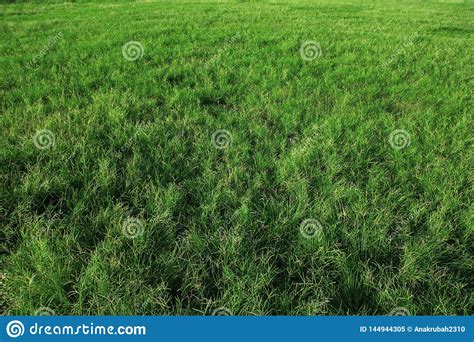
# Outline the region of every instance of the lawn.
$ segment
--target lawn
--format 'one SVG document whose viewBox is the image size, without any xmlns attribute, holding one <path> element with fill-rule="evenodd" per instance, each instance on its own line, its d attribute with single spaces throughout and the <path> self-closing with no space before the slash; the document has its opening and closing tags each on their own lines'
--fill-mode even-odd
<svg viewBox="0 0 474 342">
<path fill-rule="evenodd" d="M 0 307 L 3 314 L 119 315 L 438 315 L 473 315 L 474 216 L 473 85 L 474 2 L 468 1 L 344 1 L 340 0 L 210 1 L 27 2 L 0 4 L 2 18 L 0 36 Z"/>
</svg>

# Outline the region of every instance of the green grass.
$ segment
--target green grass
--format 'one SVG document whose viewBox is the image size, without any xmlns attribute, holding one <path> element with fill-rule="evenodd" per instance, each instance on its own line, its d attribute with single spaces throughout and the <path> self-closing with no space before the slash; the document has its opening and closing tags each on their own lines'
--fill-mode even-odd
<svg viewBox="0 0 474 342">
<path fill-rule="evenodd" d="M 3 4 L 0 40 L 0 147 L 1 307 L 4 314 L 31 314 L 46 307 L 58 314 L 149 314 L 203 315 L 221 307 L 240 315 L 385 315 L 399 307 L 417 315 L 473 314 L 473 164 L 472 60 L 474 5 L 469 1 L 282 1 L 42 3 Z M 121 50 L 128 41 L 139 41 L 144 50 L 141 58 L 128 62 Z M 316 41 L 322 50 L 317 59 L 306 61 L 299 52 L 305 41 Z M 228 131 L 232 143 L 216 147 L 212 136 L 219 129 Z M 48 130 L 55 142 L 40 150 L 37 131 Z M 389 140 L 393 131 L 400 130 L 411 143 Z"/>
</svg>

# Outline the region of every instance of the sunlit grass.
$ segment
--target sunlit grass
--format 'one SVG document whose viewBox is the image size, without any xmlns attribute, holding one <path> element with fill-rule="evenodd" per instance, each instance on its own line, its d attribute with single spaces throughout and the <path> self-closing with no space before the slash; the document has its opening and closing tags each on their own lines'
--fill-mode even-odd
<svg viewBox="0 0 474 342">
<path fill-rule="evenodd" d="M 472 88 L 473 4 L 468 2 L 401 1 L 331 1 L 229 2 L 141 2 L 18 4 L 2 5 L 2 29 L 0 35 L 0 181 L 0 219 L 2 246 L 0 292 L 3 313 L 30 314 L 45 306 L 58 314 L 210 314 L 219 307 L 241 315 L 305 315 L 388 314 L 395 308 L 405 308 L 412 314 L 472 314 L 473 218 Z M 303 60 L 299 49 L 305 41 L 315 41 L 322 50 L 315 60 Z M 129 41 L 140 42 L 144 53 L 133 62 L 124 58 L 122 48 Z M 405 133 L 401 142 L 390 139 L 396 129 Z M 225 131 L 224 141 L 213 139 L 217 130 Z"/>
</svg>

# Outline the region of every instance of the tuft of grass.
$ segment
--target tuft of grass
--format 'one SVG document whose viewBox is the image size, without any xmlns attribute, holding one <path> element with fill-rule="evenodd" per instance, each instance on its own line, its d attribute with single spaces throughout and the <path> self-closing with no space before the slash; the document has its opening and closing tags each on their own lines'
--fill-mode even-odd
<svg viewBox="0 0 474 342">
<path fill-rule="evenodd" d="M 3 28 L 0 32 L 0 214 L 1 238 L 0 307 L 3 313 L 32 314 L 39 310 L 69 315 L 203 315 L 218 310 L 241 315 L 385 315 L 400 307 L 416 315 L 472 315 L 474 212 L 473 208 L 472 89 L 473 4 L 469 2 L 366 0 L 355 3 L 332 0 L 276 2 L 230 1 L 183 2 L 179 1 L 136 2 L 32 3 L 1 4 Z M 318 52 L 313 60 L 301 58 L 305 42 Z M 135 51 L 123 49 L 127 42 L 136 42 Z"/>
</svg>

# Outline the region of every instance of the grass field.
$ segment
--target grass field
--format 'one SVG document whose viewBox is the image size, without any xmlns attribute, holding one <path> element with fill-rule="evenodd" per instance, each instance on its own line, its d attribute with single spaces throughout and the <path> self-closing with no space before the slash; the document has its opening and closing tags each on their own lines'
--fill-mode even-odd
<svg viewBox="0 0 474 342">
<path fill-rule="evenodd" d="M 473 82 L 474 4 L 470 1 L 310 1 L 282 0 L 278 1 L 210 1 L 42 3 L 1 4 L 2 28 L 0 35 L 0 130 L 0 205 L 1 247 L 0 300 L 3 314 L 55 314 L 298 315 L 468 315 L 473 313 L 474 218 L 473 197 Z"/>
</svg>

